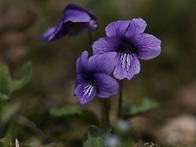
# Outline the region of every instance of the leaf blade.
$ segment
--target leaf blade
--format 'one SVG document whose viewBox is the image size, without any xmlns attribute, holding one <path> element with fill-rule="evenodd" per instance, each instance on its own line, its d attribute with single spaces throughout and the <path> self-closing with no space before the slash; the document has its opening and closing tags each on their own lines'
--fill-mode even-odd
<svg viewBox="0 0 196 147">
<path fill-rule="evenodd" d="M 21 89 L 29 80 L 31 76 L 32 72 L 32 70 L 30 64 L 27 63 L 24 68 L 24 75 L 25 73 L 24 77 L 19 80 L 12 80 L 10 84 L 10 90 L 9 95 L 10 95 L 15 91 Z"/>
<path fill-rule="evenodd" d="M 82 107 L 72 106 L 57 106 L 53 107 L 50 111 L 50 114 L 57 117 L 65 117 L 76 116 L 80 116 L 95 123 L 96 124 L 98 120 L 97 116 L 93 113 L 90 111 L 86 109 L 80 108 Z"/>
<path fill-rule="evenodd" d="M 7 66 L 8 65 L 3 64 L 1 65 L 0 66 L 0 94 L 3 95 L 7 95 L 9 92 L 9 85 L 10 77 L 9 70 Z"/>
<path fill-rule="evenodd" d="M 111 134 L 112 128 L 109 124 L 107 124 L 102 128 L 100 129 L 95 126 L 91 126 L 87 131 L 85 134 L 83 143 L 83 147 L 104 147 L 105 145 L 105 139 Z"/>
<path fill-rule="evenodd" d="M 134 117 L 132 116 L 138 115 L 151 110 L 157 108 L 159 105 L 160 104 L 156 101 L 152 99 L 148 98 L 145 98 L 141 100 L 134 103 L 130 105 L 128 105 L 124 107 L 123 106 L 122 113 L 122 117 L 125 118 Z"/>
</svg>

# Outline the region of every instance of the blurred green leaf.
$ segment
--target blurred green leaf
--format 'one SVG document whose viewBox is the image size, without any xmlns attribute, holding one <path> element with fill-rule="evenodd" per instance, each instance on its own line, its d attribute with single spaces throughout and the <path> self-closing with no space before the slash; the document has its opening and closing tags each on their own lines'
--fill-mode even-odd
<svg viewBox="0 0 196 147">
<path fill-rule="evenodd" d="M 2 98 L 8 98 L 4 95 L 7 95 L 9 92 L 9 84 L 10 80 L 8 67 L 4 64 L 0 65 L 0 94 Z"/>
<path fill-rule="evenodd" d="M 77 115 L 89 120 L 93 122 L 97 123 L 97 119 L 98 120 L 95 114 L 88 110 L 84 109 L 80 107 L 74 106 L 56 106 L 52 108 L 50 112 L 53 116 L 60 117 L 76 116 L 77 116 Z"/>
<path fill-rule="evenodd" d="M 134 139 L 129 137 L 129 138 L 123 140 L 122 143 L 122 147 L 133 147 L 131 146 L 136 147 L 134 144 L 135 144 Z"/>
<path fill-rule="evenodd" d="M 138 115 L 145 112 L 149 111 L 158 107 L 159 103 L 156 101 L 152 99 L 146 98 L 143 99 L 132 104 L 127 106 L 123 107 L 122 112 L 122 117 L 125 118 L 131 117 L 137 115 Z"/>
<path fill-rule="evenodd" d="M 31 66 L 28 64 L 26 64 L 24 68 L 24 72 L 25 74 L 23 78 L 19 80 L 13 80 L 11 79 L 7 65 L 3 64 L 1 65 L 0 66 L 0 99 L 6 99 L 10 98 L 11 94 L 15 91 L 21 89 L 29 80 L 31 75 L 32 69 L 31 71 Z"/>
<path fill-rule="evenodd" d="M 32 72 L 30 64 L 26 64 L 24 68 L 24 72 L 25 74 L 23 78 L 19 80 L 12 80 L 10 84 L 10 94 L 17 90 L 21 89 L 29 80 Z"/>
<path fill-rule="evenodd" d="M 12 144 L 11 138 L 7 137 L 3 137 L 5 138 L 0 138 L 0 147 L 10 147 Z"/>
<path fill-rule="evenodd" d="M 105 141 L 108 136 L 109 138 L 110 133 L 111 135 L 112 128 L 111 126 L 107 124 L 108 125 L 106 125 L 102 128 L 100 129 L 95 126 L 91 126 L 86 133 L 84 137 L 83 147 L 105 147 Z"/>
<path fill-rule="evenodd" d="M 18 111 L 20 107 L 20 104 L 15 102 L 13 103 L 8 103 L 2 107 L 1 112 L 2 110 L 1 115 L 3 116 L 0 117 L 1 123 L 5 125 L 6 124 L 7 124 L 9 120 L 13 117 L 14 117 L 14 116 Z"/>
</svg>

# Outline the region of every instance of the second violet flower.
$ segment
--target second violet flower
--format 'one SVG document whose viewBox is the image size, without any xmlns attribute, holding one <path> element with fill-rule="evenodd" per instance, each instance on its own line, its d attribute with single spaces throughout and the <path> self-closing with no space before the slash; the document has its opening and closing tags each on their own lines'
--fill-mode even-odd
<svg viewBox="0 0 196 147">
<path fill-rule="evenodd" d="M 110 76 L 110 75 L 113 71 L 115 64 L 116 64 L 114 59 L 116 55 L 116 53 L 107 54 L 101 55 L 97 55 L 91 56 L 88 60 L 88 52 L 84 51 L 80 57 L 78 58 L 76 66 L 77 75 L 76 80 L 74 92 L 75 96 L 77 97 L 81 104 L 85 104 L 91 101 L 97 93 L 97 97 L 104 98 L 108 98 L 118 93 L 119 86 L 117 81 L 111 77 Z"/>
</svg>

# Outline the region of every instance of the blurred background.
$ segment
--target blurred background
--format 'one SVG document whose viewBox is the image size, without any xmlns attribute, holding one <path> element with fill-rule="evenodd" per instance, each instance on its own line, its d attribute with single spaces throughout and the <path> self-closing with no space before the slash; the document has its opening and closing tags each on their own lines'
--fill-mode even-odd
<svg viewBox="0 0 196 147">
<path fill-rule="evenodd" d="M 90 49 L 88 35 L 87 31 L 77 36 L 72 37 L 66 36 L 59 40 L 50 43 L 38 42 L 37 39 L 42 36 L 46 29 L 57 24 L 59 19 L 63 14 L 62 12 L 67 5 L 73 3 L 89 10 L 97 16 L 97 20 L 99 24 L 99 30 L 92 33 L 93 41 L 105 35 L 105 26 L 112 21 L 121 20 L 126 20 L 136 18 L 142 18 L 149 24 L 144 32 L 152 34 L 162 40 L 162 50 L 161 55 L 154 59 L 145 61 L 141 61 L 141 73 L 129 81 L 125 80 L 123 94 L 124 104 L 133 102 L 136 100 L 148 97 L 155 99 L 161 103 L 160 107 L 155 110 L 129 120 L 132 131 L 138 140 L 153 142 L 157 144 L 166 146 L 173 145 L 196 145 L 196 57 L 196 0 L 126 0 L 122 1 L 116 0 L 85 0 L 81 1 L 65 0 L 1 0 L 0 3 L 0 63 L 6 63 L 9 67 L 12 77 L 16 79 L 23 76 L 23 67 L 25 63 L 30 62 L 32 66 L 33 73 L 31 78 L 27 85 L 22 89 L 14 93 L 4 109 L 6 123 L 10 122 L 15 123 L 12 128 L 12 137 L 17 138 L 21 144 L 26 145 L 38 146 L 52 144 L 55 142 L 60 142 L 67 147 L 77 147 L 82 146 L 82 140 L 83 136 L 90 124 L 80 119 L 71 117 L 61 118 L 51 117 L 50 110 L 53 106 L 60 105 L 67 105 L 80 106 L 79 102 L 73 93 L 76 74 L 75 67 L 77 59 L 84 50 Z M 87 108 L 100 116 L 100 106 L 96 97 L 91 103 L 80 107 Z M 116 120 L 117 95 L 112 98 L 111 122 Z M 1 139 L 6 133 L 10 129 L 10 125 L 4 125 L 0 134 Z"/>
</svg>

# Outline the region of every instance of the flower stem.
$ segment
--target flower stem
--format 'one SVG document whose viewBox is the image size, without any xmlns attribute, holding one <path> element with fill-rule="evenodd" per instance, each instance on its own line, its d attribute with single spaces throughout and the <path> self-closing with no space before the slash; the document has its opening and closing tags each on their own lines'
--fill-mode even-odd
<svg viewBox="0 0 196 147">
<path fill-rule="evenodd" d="M 109 116 L 110 107 L 111 101 L 110 99 L 104 99 L 105 109 L 105 115 L 106 123 L 110 124 L 108 123 L 110 123 Z"/>
<path fill-rule="evenodd" d="M 92 42 L 93 44 L 92 39 L 92 35 L 91 30 L 88 30 L 89 45 L 90 46 L 89 50 L 91 50 Z"/>
<path fill-rule="evenodd" d="M 110 123 L 109 116 L 110 107 L 111 101 L 110 99 L 101 99 L 102 112 L 101 116 L 102 114 L 102 126 L 107 123 L 108 125 Z"/>
<path fill-rule="evenodd" d="M 120 80 L 120 84 L 119 95 L 118 108 L 118 115 L 117 113 L 119 119 L 120 117 L 121 119 L 122 105 L 122 94 L 123 84 L 123 80 Z"/>
</svg>

